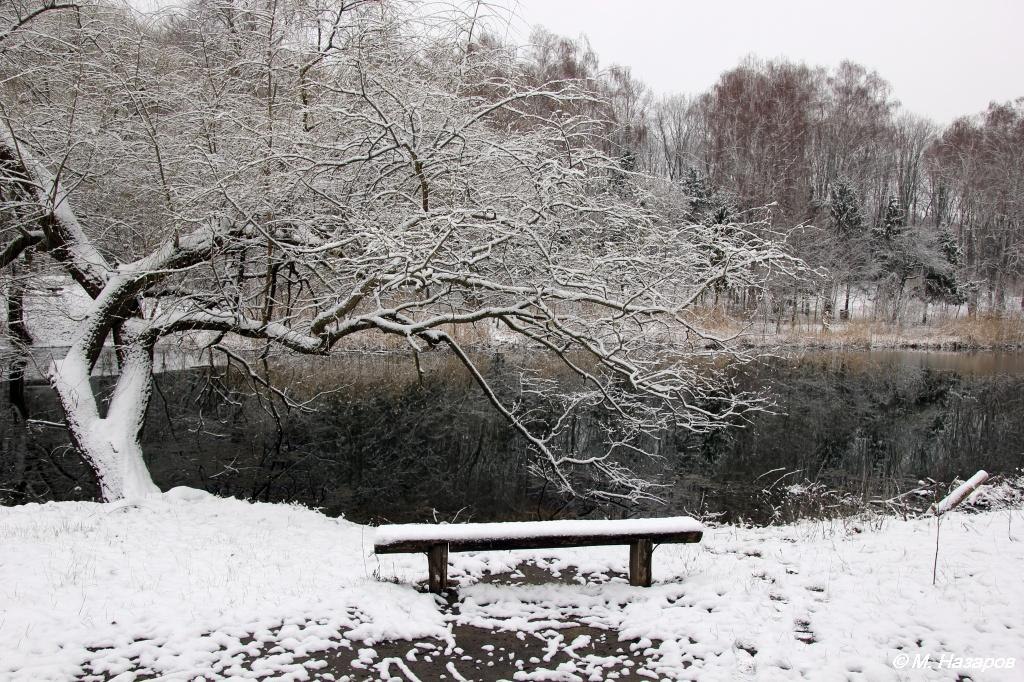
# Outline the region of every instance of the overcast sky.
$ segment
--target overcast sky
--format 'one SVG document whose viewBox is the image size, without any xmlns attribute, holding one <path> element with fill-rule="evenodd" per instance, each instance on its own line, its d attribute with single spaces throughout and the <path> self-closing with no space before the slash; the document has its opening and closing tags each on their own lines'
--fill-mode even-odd
<svg viewBox="0 0 1024 682">
<path fill-rule="evenodd" d="M 721 72 L 735 66 L 744 56 L 785 57 L 812 65 L 834 65 L 846 57 L 876 70 L 891 83 L 904 108 L 946 124 L 958 115 L 984 110 L 991 100 L 1004 101 L 1024 96 L 1024 0 L 854 0 L 842 3 L 823 0 L 518 0 L 517 38 L 525 40 L 530 25 L 541 24 L 556 33 L 575 36 L 585 32 L 604 64 L 626 64 L 658 93 L 697 93 L 711 86 Z"/>
</svg>

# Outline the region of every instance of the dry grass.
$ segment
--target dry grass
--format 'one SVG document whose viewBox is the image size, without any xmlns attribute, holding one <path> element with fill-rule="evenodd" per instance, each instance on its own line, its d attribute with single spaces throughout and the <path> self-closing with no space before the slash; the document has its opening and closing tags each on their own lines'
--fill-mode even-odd
<svg viewBox="0 0 1024 682">
<path fill-rule="evenodd" d="M 826 326 L 810 315 L 799 315 L 794 326 L 788 318 L 780 325 L 759 315 L 746 319 L 732 315 L 719 306 L 687 311 L 687 319 L 694 327 L 718 336 L 739 336 L 740 342 L 752 347 L 779 346 L 810 348 L 885 349 L 893 348 L 959 350 L 1024 350 L 1024 315 L 983 313 L 970 317 L 935 317 L 926 324 L 903 321 L 895 323 L 867 318 L 856 318 L 846 321 L 835 321 Z M 445 325 L 442 329 L 464 348 L 476 349 L 518 346 L 523 343 L 508 330 L 492 321 L 481 321 L 470 325 Z M 368 331 L 345 338 L 334 348 L 339 351 L 357 351 L 368 352 L 391 351 L 408 352 L 411 348 L 409 341 L 401 336 Z"/>
<path fill-rule="evenodd" d="M 717 329 L 734 333 L 742 331 L 744 343 L 754 346 L 776 345 L 815 348 L 876 349 L 893 348 L 949 350 L 1018 350 L 1024 347 L 1024 318 L 1013 315 L 984 314 L 971 317 L 936 320 L 928 324 L 893 323 L 868 319 L 858 319 L 842 322 L 837 321 L 827 326 L 817 323 L 807 323 L 794 327 L 784 324 L 776 334 L 774 326 L 755 323 L 744 328 L 739 320 L 719 322 L 715 325 Z"/>
<path fill-rule="evenodd" d="M 774 324 L 766 324 L 761 320 L 746 321 L 729 315 L 719 308 L 690 311 L 690 319 L 697 328 L 722 336 L 739 334 L 744 343 L 754 346 L 782 345 L 815 348 L 841 348 L 860 349 L 883 348 L 912 348 L 958 350 L 963 349 L 1024 349 L 1024 317 L 1016 315 L 981 314 L 971 317 L 936 319 L 927 324 L 894 323 L 868 319 L 857 319 L 841 322 L 837 321 L 828 326 L 806 320 L 794 327 L 785 322 L 776 334 Z M 470 326 L 454 326 L 444 329 L 461 345 L 468 348 L 494 347 L 504 345 L 510 341 L 510 334 L 492 323 L 483 322 Z M 400 337 L 369 333 L 354 336 L 344 342 L 344 350 L 408 350 L 408 343 Z"/>
<path fill-rule="evenodd" d="M 1024 345 L 1024 318 L 1017 316 L 1009 316 L 986 314 L 976 316 L 972 318 L 963 318 L 946 322 L 940 327 L 944 335 L 957 337 L 963 340 L 964 345 L 979 347 L 1002 347 Z"/>
</svg>

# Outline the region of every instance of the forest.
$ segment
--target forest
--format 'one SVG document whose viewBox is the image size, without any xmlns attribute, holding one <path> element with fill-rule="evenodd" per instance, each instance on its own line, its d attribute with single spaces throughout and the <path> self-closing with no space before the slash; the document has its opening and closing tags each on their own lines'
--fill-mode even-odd
<svg viewBox="0 0 1024 682">
<path fill-rule="evenodd" d="M 767 305 L 776 321 L 793 314 L 815 311 L 815 323 L 849 318 L 852 298 L 861 302 L 857 315 L 880 321 L 927 322 L 930 314 L 1020 313 L 1024 215 L 1024 99 L 991 103 L 985 112 L 968 112 L 945 127 L 904 109 L 884 76 L 847 60 L 832 69 L 793 61 L 749 58 L 728 71 L 706 92 L 669 96 L 653 92 L 626 67 L 604 67 L 584 37 L 569 39 L 537 28 L 524 55 L 527 70 L 539 78 L 561 77 L 583 79 L 605 94 L 604 108 L 594 114 L 605 121 L 606 152 L 618 158 L 624 171 L 637 170 L 663 179 L 689 198 L 691 220 L 724 225 L 767 206 L 772 228 L 789 231 L 788 244 L 819 274 L 796 289 L 772 287 L 768 301 L 748 301 L 742 289 L 730 289 L 727 306 Z M 910 299 L 916 302 L 913 316 L 907 311 Z"/>
</svg>

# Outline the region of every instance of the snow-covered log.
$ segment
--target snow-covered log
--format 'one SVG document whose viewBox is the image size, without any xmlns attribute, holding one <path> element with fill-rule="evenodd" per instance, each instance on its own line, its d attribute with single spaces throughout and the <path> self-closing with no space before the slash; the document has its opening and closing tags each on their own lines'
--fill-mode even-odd
<svg viewBox="0 0 1024 682">
<path fill-rule="evenodd" d="M 989 478 L 989 474 L 983 470 L 979 470 L 976 474 L 956 488 L 956 489 L 935 505 L 934 509 L 935 515 L 940 515 L 949 511 L 958 505 L 972 493 Z"/>
</svg>

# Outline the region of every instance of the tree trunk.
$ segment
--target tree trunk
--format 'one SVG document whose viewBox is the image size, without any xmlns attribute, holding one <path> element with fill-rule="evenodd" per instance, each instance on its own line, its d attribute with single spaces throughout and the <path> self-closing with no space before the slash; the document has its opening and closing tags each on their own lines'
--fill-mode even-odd
<svg viewBox="0 0 1024 682">
<path fill-rule="evenodd" d="M 63 360 L 54 361 L 49 372 L 49 379 L 57 394 L 64 410 L 66 423 L 72 442 L 95 472 L 105 501 L 139 498 L 158 493 L 143 459 L 140 437 L 151 392 L 152 349 L 130 341 L 124 349 L 122 368 L 105 416 L 101 417 L 96 396 L 90 383 L 89 362 L 82 343 L 73 346 Z"/>
<path fill-rule="evenodd" d="M 24 322 L 24 287 L 20 279 L 18 264 L 12 264 L 12 276 L 7 298 L 7 315 L 8 329 L 16 348 L 16 352 L 8 368 L 8 390 L 10 404 L 16 409 L 22 420 L 28 420 L 29 412 L 25 394 L 24 372 L 28 364 L 28 350 L 33 341 Z"/>
<path fill-rule="evenodd" d="M 1005 311 L 1006 305 L 1006 287 L 1002 272 L 999 272 L 996 278 L 995 285 L 995 302 L 994 304 L 996 311 L 1001 312 Z"/>
<path fill-rule="evenodd" d="M 899 321 L 904 291 L 905 290 L 906 278 L 900 278 L 899 285 L 893 300 L 892 316 L 891 320 L 894 325 Z"/>
<path fill-rule="evenodd" d="M 830 282 L 826 287 L 823 293 L 823 306 L 821 320 L 823 326 L 828 326 L 831 321 L 832 323 L 834 312 L 834 285 Z"/>
</svg>

